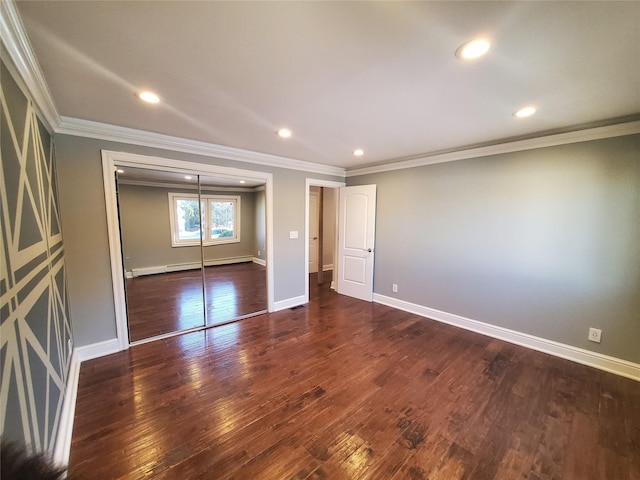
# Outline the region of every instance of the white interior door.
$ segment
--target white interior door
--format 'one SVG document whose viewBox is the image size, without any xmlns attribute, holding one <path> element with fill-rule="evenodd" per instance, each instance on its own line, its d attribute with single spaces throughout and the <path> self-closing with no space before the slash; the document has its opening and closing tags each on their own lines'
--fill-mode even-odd
<svg viewBox="0 0 640 480">
<path fill-rule="evenodd" d="M 315 192 L 309 192 L 309 235 L 308 242 L 309 248 L 309 273 L 317 273 L 318 269 L 318 218 L 319 214 L 318 205 L 318 194 Z"/>
<path fill-rule="evenodd" d="M 376 196 L 376 185 L 340 187 L 338 266 L 338 293 L 368 301 L 372 301 L 373 283 L 375 224 Z"/>
</svg>

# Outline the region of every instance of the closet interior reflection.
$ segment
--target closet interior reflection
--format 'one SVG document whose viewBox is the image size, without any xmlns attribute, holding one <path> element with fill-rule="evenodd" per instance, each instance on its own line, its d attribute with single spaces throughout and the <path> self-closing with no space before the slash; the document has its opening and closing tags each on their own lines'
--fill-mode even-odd
<svg viewBox="0 0 640 480">
<path fill-rule="evenodd" d="M 131 342 L 217 325 L 266 312 L 267 302 L 265 247 L 265 186 L 256 180 L 207 176 L 186 172 L 172 172 L 149 169 L 119 167 L 116 176 L 116 180 L 129 334 Z"/>
</svg>

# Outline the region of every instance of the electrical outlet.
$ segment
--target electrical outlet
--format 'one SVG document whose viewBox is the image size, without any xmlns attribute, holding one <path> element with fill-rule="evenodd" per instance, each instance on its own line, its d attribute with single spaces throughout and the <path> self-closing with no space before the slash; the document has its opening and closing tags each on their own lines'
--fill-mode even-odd
<svg viewBox="0 0 640 480">
<path fill-rule="evenodd" d="M 261 255 L 261 251 L 259 249 L 257 252 L 258 257 L 259 256 Z"/>
<path fill-rule="evenodd" d="M 398 291 L 398 285 L 396 284 L 392 284 L 392 289 L 393 293 L 397 293 Z"/>
<path fill-rule="evenodd" d="M 590 328 L 589 331 L 588 340 L 594 342 L 599 343 L 601 342 L 601 338 L 602 330 L 594 328 Z"/>
</svg>

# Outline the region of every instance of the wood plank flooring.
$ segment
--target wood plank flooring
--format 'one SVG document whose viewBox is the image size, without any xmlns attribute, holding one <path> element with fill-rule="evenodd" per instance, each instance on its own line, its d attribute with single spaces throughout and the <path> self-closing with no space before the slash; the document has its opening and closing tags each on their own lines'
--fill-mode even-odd
<svg viewBox="0 0 640 480">
<path fill-rule="evenodd" d="M 183 271 L 136 277 L 126 280 L 126 287 L 129 333 L 132 342 L 164 334 L 203 326 L 205 322 L 202 280 L 202 270 Z M 220 324 L 250 314 L 267 309 L 266 276 L 266 268 L 250 262 L 237 264 L 205 267 L 207 325 Z"/>
<path fill-rule="evenodd" d="M 213 478 L 258 479 L 595 479 L 640 480 L 640 383 L 383 306 L 341 296 L 311 281 L 311 302 L 305 307 L 254 317 L 223 326 L 136 346 L 125 352 L 82 363 L 69 469 L 70 475 L 93 479 L 138 478 L 179 479 Z"/>
</svg>

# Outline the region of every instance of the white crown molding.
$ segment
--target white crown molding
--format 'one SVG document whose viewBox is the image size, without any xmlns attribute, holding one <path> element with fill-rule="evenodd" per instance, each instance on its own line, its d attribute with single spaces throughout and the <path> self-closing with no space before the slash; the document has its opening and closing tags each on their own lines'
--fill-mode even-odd
<svg viewBox="0 0 640 480">
<path fill-rule="evenodd" d="M 59 115 L 54 100 L 27 36 L 14 0 L 0 0 L 0 37 L 14 65 L 43 116 L 48 128 L 56 133 L 104 140 L 214 157 L 276 167 L 345 177 L 345 168 L 326 165 L 231 147 L 166 135 L 63 116 Z"/>
<path fill-rule="evenodd" d="M 479 321 L 390 297 L 374 293 L 372 301 L 434 320 L 532 349 L 612 373 L 635 380 L 640 382 L 640 364 L 635 363 L 606 355 L 546 339 Z"/>
<path fill-rule="evenodd" d="M 193 140 L 59 115 L 52 96 L 27 36 L 14 0 L 0 0 L 0 36 L 17 70 L 49 128 L 56 133 L 136 145 L 275 167 L 337 176 L 342 178 L 370 174 L 493 155 L 601 139 L 640 133 L 640 121 L 631 122 L 564 133 L 482 147 L 439 154 L 427 155 L 415 159 L 395 161 L 390 160 L 383 164 L 347 170 L 343 168 Z"/>
<path fill-rule="evenodd" d="M 195 185 L 148 180 L 122 179 L 118 179 L 118 184 L 123 185 L 140 186 L 160 188 L 190 190 L 197 191 L 199 186 Z M 264 191 L 264 186 L 250 187 L 211 186 L 202 186 L 200 191 L 207 192 L 229 192 L 252 193 L 260 191 Z"/>
<path fill-rule="evenodd" d="M 1 0 L 0 5 L 0 37 L 17 71 L 41 113 L 48 129 L 55 131 L 60 122 L 60 118 L 52 96 L 26 34 L 16 6 L 14 0 Z"/>
<path fill-rule="evenodd" d="M 326 165 L 247 150 L 150 132 L 91 121 L 78 119 L 62 116 L 60 125 L 55 131 L 57 133 L 150 147 L 179 152 L 201 155 L 223 159 L 295 170 L 332 175 L 344 178 L 345 168 Z"/>
<path fill-rule="evenodd" d="M 418 158 L 347 170 L 346 177 L 351 177 L 417 167 L 440 163 L 483 157 L 488 156 L 569 144 L 602 139 L 636 134 L 640 134 L 640 120 L 612 125 L 593 128 L 529 139 L 439 154 L 428 155 Z"/>
</svg>

